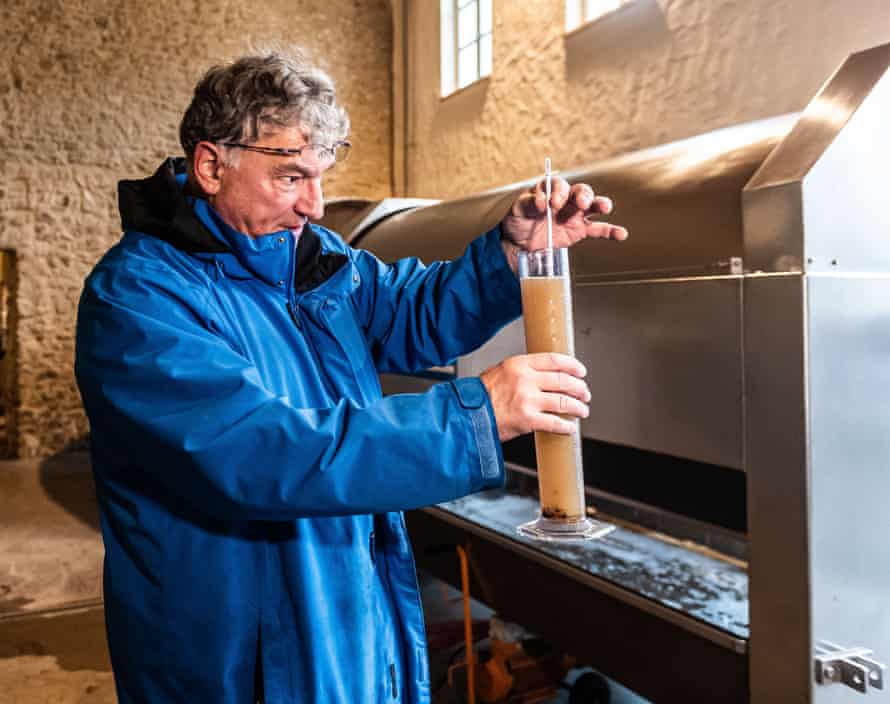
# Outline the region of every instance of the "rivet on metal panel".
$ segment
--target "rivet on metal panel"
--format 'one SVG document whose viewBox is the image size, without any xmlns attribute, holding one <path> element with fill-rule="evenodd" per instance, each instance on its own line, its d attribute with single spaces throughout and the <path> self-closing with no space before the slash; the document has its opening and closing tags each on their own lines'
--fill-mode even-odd
<svg viewBox="0 0 890 704">
<path fill-rule="evenodd" d="M 834 266 L 838 266 L 838 262 L 839 263 L 837 259 L 832 259 L 831 261 L 831 265 Z"/>
<path fill-rule="evenodd" d="M 730 270 L 731 274 L 735 275 L 739 275 L 743 273 L 743 261 L 741 257 L 730 257 Z"/>
</svg>

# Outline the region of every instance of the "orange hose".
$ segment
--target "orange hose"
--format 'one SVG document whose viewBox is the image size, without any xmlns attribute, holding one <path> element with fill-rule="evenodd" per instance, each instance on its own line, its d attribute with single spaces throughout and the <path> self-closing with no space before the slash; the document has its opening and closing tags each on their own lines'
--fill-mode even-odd
<svg viewBox="0 0 890 704">
<path fill-rule="evenodd" d="M 469 581 L 469 571 L 467 550 L 458 544 L 457 549 L 460 560 L 462 593 L 464 612 L 464 622 L 466 657 L 467 673 L 467 704 L 475 704 L 475 660 L 473 646 L 472 624 Z"/>
</svg>

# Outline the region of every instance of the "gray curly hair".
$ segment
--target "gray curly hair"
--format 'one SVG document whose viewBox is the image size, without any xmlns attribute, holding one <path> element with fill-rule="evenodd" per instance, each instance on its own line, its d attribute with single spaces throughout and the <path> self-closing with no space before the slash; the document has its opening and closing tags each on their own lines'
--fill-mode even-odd
<svg viewBox="0 0 890 704">
<path fill-rule="evenodd" d="M 349 130 L 349 120 L 345 110 L 336 103 L 334 83 L 325 72 L 310 62 L 304 52 L 295 48 L 284 49 L 277 47 L 242 57 L 230 63 L 211 67 L 197 83 L 192 100 L 183 117 L 180 126 L 180 141 L 188 160 L 192 161 L 196 145 L 201 141 L 224 142 L 256 141 L 267 131 L 298 125 L 310 143 L 331 144 L 346 137 Z"/>
</svg>

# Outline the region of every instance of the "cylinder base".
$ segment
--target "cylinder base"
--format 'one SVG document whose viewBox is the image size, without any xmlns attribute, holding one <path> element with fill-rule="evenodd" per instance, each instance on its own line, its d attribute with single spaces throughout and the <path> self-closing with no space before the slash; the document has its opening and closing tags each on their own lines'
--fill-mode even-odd
<svg viewBox="0 0 890 704">
<path fill-rule="evenodd" d="M 557 521 L 540 516 L 536 519 L 523 524 L 517 527 L 517 533 L 538 540 L 549 542 L 573 542 L 597 539 L 606 535 L 615 529 L 614 525 L 586 518 L 575 521 Z"/>
</svg>

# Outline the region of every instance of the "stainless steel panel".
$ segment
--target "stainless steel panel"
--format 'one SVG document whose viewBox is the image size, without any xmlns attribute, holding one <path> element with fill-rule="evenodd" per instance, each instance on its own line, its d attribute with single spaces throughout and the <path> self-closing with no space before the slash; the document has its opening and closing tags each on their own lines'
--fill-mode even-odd
<svg viewBox="0 0 890 704">
<path fill-rule="evenodd" d="M 742 469 L 741 406 L 742 383 L 741 358 L 741 277 L 714 277 L 640 282 L 580 284 L 573 289 L 577 356 L 588 368 L 587 381 L 592 391 L 591 416 L 582 423 L 582 433 L 587 437 L 735 468 Z M 476 375 L 509 356 L 526 352 L 521 319 L 512 323 L 479 350 L 458 360 L 459 376 Z"/>
<path fill-rule="evenodd" d="M 587 380 L 593 394 L 590 417 L 581 423 L 584 436 L 739 469 L 743 467 L 742 456 L 741 277 L 707 278 L 587 285 L 576 286 L 574 294 L 577 357 L 588 367 Z"/>
<path fill-rule="evenodd" d="M 504 327 L 501 331 L 474 352 L 458 359 L 456 366 L 458 376 L 477 376 L 490 367 L 499 363 L 509 356 L 524 354 L 526 349 L 522 319 L 518 319 Z"/>
<path fill-rule="evenodd" d="M 887 390 L 887 337 L 883 331 L 890 319 L 890 251 L 886 235 L 890 225 L 886 204 L 890 142 L 885 120 L 890 104 L 890 44 L 851 56 L 810 104 L 795 127 L 746 186 L 744 196 L 745 260 L 747 269 L 789 273 L 746 277 L 744 291 L 745 445 L 748 486 L 751 623 L 751 693 L 754 704 L 839 704 L 858 701 L 861 695 L 839 685 L 815 686 L 813 666 L 814 646 L 818 640 L 871 648 L 886 660 L 890 646 L 890 621 L 882 609 L 890 586 L 890 564 L 883 556 L 883 537 L 890 526 L 887 511 L 890 487 L 885 468 L 890 442 Z"/>
<path fill-rule="evenodd" d="M 714 273 L 725 269 L 729 258 L 741 256 L 743 248 L 740 191 L 777 142 L 791 129 L 795 116 L 786 116 L 733 127 L 562 172 L 570 182 L 585 181 L 614 199 L 616 210 L 611 219 L 627 226 L 632 236 L 624 243 L 586 241 L 572 249 L 574 275 L 584 277 L 620 274 L 626 278 L 640 273 L 681 274 Z M 386 261 L 409 255 L 421 256 L 426 261 L 456 258 L 473 237 L 497 225 L 518 193 L 534 183 L 535 178 L 488 192 L 394 215 L 372 229 L 361 244 Z"/>
<path fill-rule="evenodd" d="M 850 56 L 829 80 L 806 108 L 792 131 L 764 162 L 747 186 L 750 190 L 803 179 L 820 158 L 885 73 L 890 62 L 890 44 L 885 44 Z"/>
<path fill-rule="evenodd" d="M 745 462 L 748 484 L 748 504 L 751 701 L 755 704 L 808 704 L 811 700 L 812 672 L 811 659 L 809 555 L 808 538 L 809 486 L 807 472 L 807 440 L 805 354 L 804 284 L 802 275 L 747 276 L 744 281 L 745 439 Z"/>
<path fill-rule="evenodd" d="M 850 56 L 812 101 L 787 137 L 777 146 L 745 187 L 745 265 L 749 271 L 886 271 L 890 265 L 890 246 L 882 235 L 890 228 L 890 213 L 885 206 L 890 167 L 890 135 L 885 124 L 890 105 L 890 43 Z"/>
<path fill-rule="evenodd" d="M 743 256 L 743 242 L 740 191 L 754 171 L 793 124 L 793 115 L 728 128 L 607 161 L 573 173 L 573 180 L 584 180 L 614 199 L 615 211 L 609 219 L 627 226 L 631 236 L 623 243 L 589 241 L 572 248 L 572 271 L 577 277 L 620 276 L 627 279 L 642 275 L 675 276 L 727 272 L 729 258 Z"/>
<path fill-rule="evenodd" d="M 744 259 L 747 270 L 754 272 L 801 272 L 805 269 L 804 260 L 803 221 L 801 185 L 798 181 L 763 189 L 747 190 L 743 193 L 745 237 Z"/>
<path fill-rule="evenodd" d="M 819 276 L 807 278 L 808 307 L 811 512 L 810 543 L 813 639 L 873 649 L 875 659 L 886 664 L 890 659 L 890 562 L 886 546 L 890 530 L 890 478 L 887 471 L 890 443 L 890 278 L 860 278 Z M 862 695 L 840 684 L 815 688 L 815 704 L 845 704 L 863 701 Z M 887 690 L 874 700 L 890 701 Z"/>
<path fill-rule="evenodd" d="M 887 206 L 890 199 L 890 130 L 887 125 L 890 112 L 890 71 L 887 71 L 806 177 L 803 183 L 805 250 L 808 272 L 890 272 L 890 210 Z"/>
</svg>

